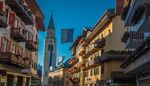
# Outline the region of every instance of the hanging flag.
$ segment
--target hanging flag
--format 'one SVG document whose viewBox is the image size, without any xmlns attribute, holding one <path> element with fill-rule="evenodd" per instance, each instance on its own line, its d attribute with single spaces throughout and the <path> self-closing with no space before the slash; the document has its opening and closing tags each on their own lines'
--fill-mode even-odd
<svg viewBox="0 0 150 86">
<path fill-rule="evenodd" d="M 73 42 L 74 29 L 62 29 L 61 32 L 61 43 L 66 43 Z"/>
</svg>

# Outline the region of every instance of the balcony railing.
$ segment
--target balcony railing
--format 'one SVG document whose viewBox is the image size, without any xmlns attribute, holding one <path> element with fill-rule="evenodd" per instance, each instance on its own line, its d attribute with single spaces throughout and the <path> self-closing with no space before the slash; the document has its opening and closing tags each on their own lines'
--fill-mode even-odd
<svg viewBox="0 0 150 86">
<path fill-rule="evenodd" d="M 86 82 L 92 81 L 92 78 L 90 77 L 86 77 L 85 79 L 85 83 Z"/>
<path fill-rule="evenodd" d="M 93 66 L 91 67 L 99 65 L 99 58 L 97 57 L 96 56 L 93 60 L 89 61 L 89 66 Z"/>
<path fill-rule="evenodd" d="M 126 74 L 121 71 L 115 71 L 111 72 L 111 78 L 114 83 L 136 83 L 136 77 L 135 76 L 130 74 Z"/>
<path fill-rule="evenodd" d="M 87 53 L 91 54 L 90 55 L 98 51 L 105 46 L 105 39 L 99 39 L 94 42 L 96 43 L 91 44 Z"/>
<path fill-rule="evenodd" d="M 25 50 L 24 56 L 25 68 L 29 68 L 30 66 L 31 53 L 29 51 Z"/>
<path fill-rule="evenodd" d="M 89 68 L 89 62 L 85 62 L 83 69 L 86 70 Z"/>
<path fill-rule="evenodd" d="M 29 59 L 25 59 L 24 62 L 25 62 L 24 66 L 25 64 L 25 68 L 30 68 L 30 60 Z"/>
<path fill-rule="evenodd" d="M 79 62 L 79 59 L 75 57 L 71 58 L 68 62 L 68 63 L 73 65 Z"/>
<path fill-rule="evenodd" d="M 11 37 L 20 42 L 24 42 L 27 41 L 27 31 L 21 28 L 12 28 L 11 31 Z"/>
<path fill-rule="evenodd" d="M 89 45 L 87 44 L 91 43 L 87 40 L 84 41 L 82 46 L 85 47 Z"/>
<path fill-rule="evenodd" d="M 28 10 L 27 6 L 23 5 L 24 4 L 20 1 L 22 0 L 6 0 L 6 4 L 8 4 L 11 8 L 14 12 L 15 11 L 18 16 L 28 25 L 34 24 L 33 23 L 33 19 L 30 12 Z"/>
<path fill-rule="evenodd" d="M 103 54 L 100 56 L 99 57 L 99 63 L 102 64 L 106 62 L 108 62 L 114 60 L 122 60 L 122 61 L 129 56 L 131 52 L 127 51 L 110 51 L 108 52 L 107 52 Z"/>
<path fill-rule="evenodd" d="M 17 45 L 12 41 L 4 37 L 0 37 L 0 45 L 1 43 L 0 48 L 1 46 L 0 51 L 0 62 L 4 62 L 6 64 L 12 64 L 21 68 L 24 68 L 24 58 L 23 54 L 24 56 L 24 52 L 23 48 Z"/>
<path fill-rule="evenodd" d="M 23 57 L 19 56 L 18 57 L 18 66 L 23 67 L 25 67 L 25 63 Z"/>
<path fill-rule="evenodd" d="M 79 83 L 80 82 L 80 78 L 74 77 L 70 77 L 69 80 L 73 83 Z"/>
<path fill-rule="evenodd" d="M 28 50 L 37 51 L 38 49 L 38 43 L 32 40 L 28 40 L 26 43 L 26 48 L 30 49 Z"/>
<path fill-rule="evenodd" d="M 79 66 L 81 69 L 84 68 L 85 64 L 81 62 L 80 64 L 79 62 Z"/>
<path fill-rule="evenodd" d="M 126 32 L 123 37 L 122 40 L 125 44 L 125 48 L 130 48 L 131 49 L 139 47 L 144 41 L 144 33 L 140 33 L 132 31 L 133 32 Z"/>
<path fill-rule="evenodd" d="M 85 51 L 84 46 L 83 48 L 81 44 L 80 47 L 77 51 L 79 55 L 79 56 L 83 56 L 85 53 Z"/>
<path fill-rule="evenodd" d="M 6 62 L 8 64 L 13 64 L 17 65 L 18 62 L 17 57 L 15 54 L 8 52 L 0 52 L 0 62 Z"/>
<path fill-rule="evenodd" d="M 71 68 L 70 67 L 69 72 L 72 74 L 80 72 L 80 68 L 75 66 Z"/>
</svg>

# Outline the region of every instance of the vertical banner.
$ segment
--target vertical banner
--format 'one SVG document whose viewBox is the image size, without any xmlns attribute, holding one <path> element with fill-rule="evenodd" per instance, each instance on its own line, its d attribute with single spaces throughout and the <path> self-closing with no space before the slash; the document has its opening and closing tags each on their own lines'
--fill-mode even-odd
<svg viewBox="0 0 150 86">
<path fill-rule="evenodd" d="M 64 43 L 68 43 L 73 42 L 74 29 L 73 28 L 71 29 L 62 29 L 61 32 L 61 43 L 63 44 Z"/>
</svg>

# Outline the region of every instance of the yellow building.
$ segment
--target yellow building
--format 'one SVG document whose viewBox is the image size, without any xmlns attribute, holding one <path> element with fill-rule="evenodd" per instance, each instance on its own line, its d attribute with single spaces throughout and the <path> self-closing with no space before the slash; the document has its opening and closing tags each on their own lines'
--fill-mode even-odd
<svg viewBox="0 0 150 86">
<path fill-rule="evenodd" d="M 100 20 L 97 22 L 91 30 L 87 29 L 84 29 L 82 35 L 75 40 L 70 49 L 71 49 L 73 58 L 72 58 L 71 62 L 75 65 L 73 67 L 69 69 L 71 71 L 68 71 L 70 74 L 72 85 L 69 86 L 105 86 L 109 85 L 122 86 L 122 85 L 127 86 L 132 86 L 133 81 L 134 83 L 135 78 L 131 76 L 123 74 L 123 70 L 120 66 L 125 58 L 131 53 L 126 51 L 125 50 L 125 49 L 122 42 L 121 41 L 123 34 L 126 30 L 126 28 L 124 28 L 124 24 L 122 20 L 121 19 L 121 11 L 120 6 L 117 5 L 116 10 L 114 9 L 107 10 Z M 124 3 L 120 2 L 122 0 L 117 0 L 117 3 L 123 3 L 121 5 Z M 73 59 L 77 59 L 77 61 L 73 61 L 75 60 Z"/>
<path fill-rule="evenodd" d="M 48 82 L 49 80 L 49 85 L 54 86 L 63 86 L 64 78 L 64 70 L 65 72 L 64 68 L 59 68 L 53 71 L 49 72 L 49 79 Z"/>
<path fill-rule="evenodd" d="M 69 80 L 69 76 L 67 72 L 68 70 L 68 69 L 72 66 L 67 63 L 64 63 L 63 65 L 57 68 L 53 71 L 50 71 L 48 77 L 49 77 L 48 82 L 49 85 L 52 86 L 70 86 L 68 80 Z"/>
</svg>

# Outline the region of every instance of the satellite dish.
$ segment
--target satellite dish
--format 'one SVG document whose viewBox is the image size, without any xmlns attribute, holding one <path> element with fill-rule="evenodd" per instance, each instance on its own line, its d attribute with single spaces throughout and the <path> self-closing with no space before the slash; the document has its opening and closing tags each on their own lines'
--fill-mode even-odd
<svg viewBox="0 0 150 86">
<path fill-rule="evenodd" d="M 63 63 L 63 62 L 65 58 L 65 56 L 60 56 L 58 59 L 58 65 L 62 63 Z"/>
</svg>

